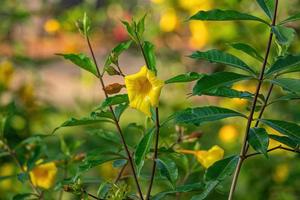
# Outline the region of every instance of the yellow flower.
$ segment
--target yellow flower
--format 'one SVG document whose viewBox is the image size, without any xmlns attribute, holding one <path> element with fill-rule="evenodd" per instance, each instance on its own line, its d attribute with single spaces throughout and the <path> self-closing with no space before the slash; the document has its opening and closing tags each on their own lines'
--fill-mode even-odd
<svg viewBox="0 0 300 200">
<path fill-rule="evenodd" d="M 54 19 L 50 19 L 46 21 L 44 25 L 44 29 L 47 33 L 52 34 L 57 32 L 60 28 L 60 23 L 56 20 Z"/>
<path fill-rule="evenodd" d="M 211 1 L 205 0 L 179 0 L 179 4 L 183 9 L 188 10 L 191 14 L 195 14 L 197 11 L 202 10 L 207 10 L 211 9 Z"/>
<path fill-rule="evenodd" d="M 232 125 L 226 125 L 222 127 L 219 131 L 218 135 L 221 141 L 225 143 L 231 143 L 235 141 L 238 136 L 238 131 L 236 127 Z"/>
<path fill-rule="evenodd" d="M 191 36 L 189 40 L 189 46 L 193 49 L 200 49 L 204 47 L 207 43 L 208 39 L 208 31 L 204 23 L 205 22 L 199 21 L 193 21 L 189 22 L 189 27 L 191 34 Z"/>
<path fill-rule="evenodd" d="M 166 32 L 170 32 L 174 31 L 178 23 L 178 19 L 176 13 L 177 12 L 173 9 L 168 9 L 168 10 L 164 12 L 165 13 L 161 16 L 160 23 L 160 27 L 162 31 Z"/>
<path fill-rule="evenodd" d="M 6 87 L 8 86 L 12 78 L 12 76 L 14 72 L 13 64 L 9 61 L 5 60 L 0 63 L 0 85 L 2 85 Z"/>
<path fill-rule="evenodd" d="M 4 176 L 10 176 L 14 175 L 14 165 L 10 163 L 6 163 L 2 165 L 0 169 L 0 176 L 6 177 Z M 6 178 L 8 179 L 1 180 L 0 183 L 0 190 L 8 190 L 12 188 L 13 183 L 11 179 L 12 178 Z"/>
<path fill-rule="evenodd" d="M 140 110 L 148 116 L 151 116 L 151 112 L 150 110 L 151 106 L 155 107 L 158 106 L 160 93 L 162 88 L 164 84 L 164 82 L 158 79 L 157 78 L 154 73 L 145 66 L 143 66 L 139 72 L 135 74 L 129 75 L 125 77 L 125 83 L 128 93 L 129 100 L 130 104 L 130 107 Z"/>
<path fill-rule="evenodd" d="M 180 153 L 189 154 L 195 155 L 198 161 L 203 167 L 208 168 L 212 165 L 217 161 L 222 159 L 224 155 L 224 150 L 218 146 L 216 145 L 215 145 L 207 151 L 203 150 L 199 150 L 195 151 L 191 150 L 179 150 Z"/>
<path fill-rule="evenodd" d="M 46 189 L 48 189 L 54 184 L 57 172 L 57 168 L 54 162 L 48 162 L 50 163 L 45 163 L 37 166 L 31 171 L 29 172 L 30 178 L 33 184 L 36 186 Z"/>
<path fill-rule="evenodd" d="M 289 166 L 286 164 L 281 164 L 277 166 L 276 167 L 275 171 L 273 175 L 273 180 L 278 183 L 280 183 L 284 182 L 287 178 L 289 174 Z"/>
</svg>

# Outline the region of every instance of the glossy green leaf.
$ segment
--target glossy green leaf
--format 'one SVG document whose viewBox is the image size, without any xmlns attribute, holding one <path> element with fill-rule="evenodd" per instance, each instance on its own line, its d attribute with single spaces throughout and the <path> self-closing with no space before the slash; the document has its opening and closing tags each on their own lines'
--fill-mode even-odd
<svg viewBox="0 0 300 200">
<path fill-rule="evenodd" d="M 154 131 L 151 131 L 145 135 L 141 140 L 137 146 L 136 151 L 134 155 L 134 160 L 137 167 L 137 174 L 139 175 L 142 168 L 143 167 L 145 158 L 148 153 L 149 153 L 152 142 L 153 134 L 154 136 Z"/>
<path fill-rule="evenodd" d="M 204 190 L 202 191 L 203 192 L 197 195 L 195 195 L 190 199 L 193 200 L 202 200 L 206 199 L 209 194 L 215 189 L 220 182 L 221 181 L 215 180 L 217 181 L 212 181 L 205 183 Z"/>
<path fill-rule="evenodd" d="M 178 170 L 176 165 L 174 161 L 169 158 L 164 158 L 163 160 L 161 159 L 156 159 L 158 171 L 159 171 L 160 175 L 161 176 L 167 179 L 171 184 L 174 188 L 175 181 L 177 180 L 178 176 Z"/>
<path fill-rule="evenodd" d="M 127 102 L 123 103 L 122 103 L 116 106 L 114 112 L 117 119 L 119 120 L 124 111 L 128 108 L 129 103 Z"/>
<path fill-rule="evenodd" d="M 275 5 L 275 1 L 273 0 L 257 0 L 257 2 L 261 8 L 262 8 L 264 12 L 269 18 L 270 19 L 272 20 L 273 18 Z"/>
<path fill-rule="evenodd" d="M 210 75 L 206 75 L 199 79 L 193 89 L 193 95 L 201 95 L 210 91 L 220 87 L 229 86 L 236 82 L 243 80 L 247 80 L 253 78 L 250 76 L 248 76 L 231 72 L 218 72 Z"/>
<path fill-rule="evenodd" d="M 89 117 L 84 117 L 79 119 L 73 118 L 71 118 L 63 123 L 58 127 L 53 130 L 52 134 L 53 134 L 59 129 L 65 127 L 71 127 L 76 126 L 89 125 L 103 122 L 107 122 L 112 123 L 112 121 L 108 119 L 101 118 Z"/>
<path fill-rule="evenodd" d="M 162 200 L 168 195 L 179 193 L 184 193 L 193 191 L 197 191 L 202 189 L 204 188 L 204 184 L 202 183 L 194 183 L 192 184 L 188 184 L 180 186 L 178 186 L 173 190 L 168 190 L 161 192 L 160 192 L 152 197 L 151 196 L 151 200 Z"/>
<path fill-rule="evenodd" d="M 122 52 L 126 50 L 131 46 L 132 42 L 131 40 L 123 42 L 122 42 L 115 47 L 113 48 L 112 52 L 114 55 L 115 56 L 119 56 Z"/>
<path fill-rule="evenodd" d="M 136 29 L 137 33 L 138 34 L 141 39 L 145 30 L 145 19 L 147 14 L 146 14 L 138 21 Z"/>
<path fill-rule="evenodd" d="M 276 60 L 274 64 L 272 64 L 268 71 L 267 70 L 266 75 L 272 75 L 272 74 L 287 70 L 289 70 L 300 65 L 300 55 L 286 55 L 288 56 L 280 57 Z"/>
<path fill-rule="evenodd" d="M 137 42 L 137 41 L 135 33 L 135 29 L 134 24 L 130 24 L 129 22 L 125 21 L 121 21 L 125 27 L 129 36 L 130 36 L 133 41 Z"/>
<path fill-rule="evenodd" d="M 156 64 L 155 52 L 155 48 L 153 44 L 147 41 L 145 41 L 143 47 L 146 61 L 147 65 L 147 68 L 148 66 L 150 70 L 156 73 L 157 73 Z"/>
<path fill-rule="evenodd" d="M 244 115 L 235 111 L 225 108 L 218 107 L 214 106 L 206 106 L 208 107 L 203 107 L 189 108 L 179 112 L 175 113 L 175 122 L 178 123 L 188 124 L 191 123 L 197 125 L 199 125 L 205 122 L 208 122 L 222 119 L 232 117 L 245 117 Z"/>
<path fill-rule="evenodd" d="M 277 135 L 269 134 L 269 138 L 270 138 L 277 141 L 294 149 L 297 148 L 299 148 L 300 143 L 299 140 L 296 140 L 286 136 L 281 136 Z"/>
<path fill-rule="evenodd" d="M 298 13 L 296 14 L 291 16 L 279 23 L 280 24 L 282 24 L 295 21 L 300 20 L 300 13 Z"/>
<path fill-rule="evenodd" d="M 128 95 L 126 94 L 117 94 L 119 95 L 111 96 L 105 99 L 102 103 L 96 110 L 101 109 L 103 109 L 110 106 L 117 105 L 124 103 L 128 103 L 129 102 Z"/>
<path fill-rule="evenodd" d="M 83 54 L 58 54 L 56 55 L 62 56 L 66 59 L 69 60 L 76 65 L 85 70 L 90 72 L 96 76 L 98 77 L 98 75 L 96 67 L 92 60 L 87 56 Z"/>
<path fill-rule="evenodd" d="M 251 128 L 248 135 L 248 141 L 252 148 L 258 152 L 262 153 L 267 157 L 268 157 L 267 150 L 268 150 L 269 140 L 268 134 L 264 128 Z"/>
<path fill-rule="evenodd" d="M 210 167 L 207 170 L 205 174 L 205 181 L 207 182 L 214 181 L 219 180 L 217 181 L 222 181 L 229 176 L 231 176 L 235 170 L 237 164 L 239 159 L 239 156 L 235 155 L 234 156 L 228 157 L 223 159 L 216 162 Z"/>
<path fill-rule="evenodd" d="M 281 87 L 285 90 L 287 90 L 294 93 L 300 93 L 300 81 L 299 79 L 285 78 L 281 78 L 279 79 L 275 79 L 271 81 L 273 83 Z"/>
<path fill-rule="evenodd" d="M 252 57 L 256 59 L 261 62 L 265 60 L 264 59 L 256 50 L 256 49 L 248 44 L 244 43 L 234 43 L 230 44 L 231 48 L 232 46 L 233 48 L 243 52 Z"/>
<path fill-rule="evenodd" d="M 218 50 L 214 49 L 212 50 L 211 50 L 204 52 L 199 51 L 193 52 L 193 54 L 189 56 L 191 58 L 201 60 L 206 60 L 212 63 L 218 63 L 227 65 L 249 72 L 253 74 L 256 74 L 256 72 L 252 69 L 245 63 L 241 60 L 235 56 L 234 55 Z"/>
<path fill-rule="evenodd" d="M 212 89 L 208 91 L 203 93 L 204 95 L 215 96 L 231 98 L 238 98 L 243 99 L 252 100 L 254 94 L 252 94 L 246 91 L 241 91 L 235 90 L 231 88 L 227 87 L 220 87 L 218 88 Z"/>
<path fill-rule="evenodd" d="M 269 25 L 269 23 L 255 16 L 244 13 L 239 12 L 234 10 L 227 10 L 213 9 L 215 10 L 204 11 L 200 11 L 194 15 L 190 17 L 190 20 L 195 20 L 214 21 L 222 21 L 241 20 L 247 20 L 258 21 L 263 23 Z"/>
<path fill-rule="evenodd" d="M 277 25 L 272 27 L 272 31 L 275 35 L 277 42 L 281 45 L 285 45 L 289 46 L 294 39 L 295 35 L 295 30 L 292 28 L 284 27 L 286 26 Z"/>
<path fill-rule="evenodd" d="M 293 139 L 294 138 L 296 138 L 298 140 L 300 140 L 300 126 L 297 124 L 291 122 L 285 121 L 276 120 L 266 119 L 262 119 L 260 120 L 263 124 L 267 125 L 276 130 L 284 135 L 288 136 Z"/>
<path fill-rule="evenodd" d="M 196 80 L 197 80 L 203 76 L 204 75 L 194 72 L 189 72 L 187 73 L 178 75 L 169 79 L 164 82 L 167 84 L 173 83 L 190 82 Z"/>
<path fill-rule="evenodd" d="M 277 98 L 270 102 L 268 105 L 279 102 L 284 101 L 296 100 L 300 100 L 300 94 L 295 94 L 291 93 L 293 94 L 288 94 Z"/>
</svg>

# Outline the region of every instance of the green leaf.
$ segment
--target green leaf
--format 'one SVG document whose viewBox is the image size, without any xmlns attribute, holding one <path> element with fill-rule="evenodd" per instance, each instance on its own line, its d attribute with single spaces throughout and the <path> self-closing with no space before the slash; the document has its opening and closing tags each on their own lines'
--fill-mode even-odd
<svg viewBox="0 0 300 200">
<path fill-rule="evenodd" d="M 139 175 L 142 168 L 143 167 L 145 158 L 148 153 L 149 153 L 153 136 L 154 135 L 154 131 L 152 130 L 144 136 L 141 140 L 137 146 L 136 151 L 134 156 L 134 160 L 137 167 L 137 174 Z"/>
<path fill-rule="evenodd" d="M 117 105 L 124 103 L 129 103 L 128 95 L 126 94 L 118 94 L 120 95 L 111 96 L 105 99 L 102 103 L 96 110 L 103 109 L 110 106 Z"/>
<path fill-rule="evenodd" d="M 29 176 L 27 172 L 23 173 L 21 173 L 17 174 L 17 179 L 22 183 L 24 183 L 29 180 Z"/>
<path fill-rule="evenodd" d="M 138 21 L 136 29 L 137 29 L 136 31 L 140 39 L 141 37 L 142 39 L 143 34 L 145 30 L 145 19 L 147 15 L 146 13 L 142 18 Z"/>
<path fill-rule="evenodd" d="M 81 54 L 58 54 L 56 55 L 62 56 L 66 59 L 69 60 L 76 65 L 85 70 L 90 72 L 96 76 L 98 77 L 98 75 L 97 70 L 95 65 L 89 57 L 85 55 L 80 53 Z"/>
<path fill-rule="evenodd" d="M 189 108 L 179 112 L 175 113 L 175 122 L 178 123 L 187 123 L 185 124 L 191 123 L 197 125 L 199 125 L 205 122 L 215 121 L 218 120 L 231 117 L 245 117 L 244 115 L 235 111 L 228 109 L 219 107 L 211 106 L 206 106 L 208 107 L 203 107 Z"/>
<path fill-rule="evenodd" d="M 264 58 L 257 52 L 255 48 L 254 48 L 248 44 L 244 43 L 234 43 L 229 45 L 232 47 L 233 47 L 233 48 L 243 52 L 252 57 L 258 60 L 259 61 L 264 61 Z"/>
<path fill-rule="evenodd" d="M 112 121 L 107 119 L 91 117 L 84 117 L 79 119 L 73 118 L 71 118 L 63 123 L 58 127 L 53 130 L 52 134 L 53 134 L 59 129 L 65 127 L 80 126 L 85 125 L 89 125 L 98 123 L 103 122 L 107 122 L 112 123 Z"/>
<path fill-rule="evenodd" d="M 136 36 L 135 33 L 135 29 L 134 24 L 130 24 L 129 22 L 125 21 L 121 21 L 125 27 L 127 31 L 129 36 L 131 37 L 133 41 L 137 42 Z"/>
<path fill-rule="evenodd" d="M 122 42 L 115 47 L 113 48 L 112 52 L 114 55 L 115 56 L 119 56 L 122 52 L 126 50 L 131 46 L 132 42 L 131 40 L 123 42 Z"/>
<path fill-rule="evenodd" d="M 143 47 L 144 52 L 147 65 L 148 68 L 156 74 L 157 72 L 156 65 L 156 61 L 154 49 L 155 48 L 153 44 L 147 41 L 145 41 Z"/>
<path fill-rule="evenodd" d="M 178 170 L 176 165 L 174 161 L 169 158 L 164 158 L 163 160 L 161 159 L 156 159 L 157 165 L 159 171 L 161 176 L 167 179 L 171 184 L 174 188 L 175 181 L 177 180 L 178 176 Z"/>
<path fill-rule="evenodd" d="M 273 100 L 273 101 L 268 104 L 268 105 L 279 102 L 283 101 L 298 100 L 300 99 L 300 94 L 295 94 L 291 93 L 293 94 L 288 94 L 277 98 Z"/>
<path fill-rule="evenodd" d="M 300 20 L 300 13 L 298 13 L 294 15 L 289 17 L 278 24 L 282 24 L 295 21 Z"/>
<path fill-rule="evenodd" d="M 205 93 L 220 87 L 227 86 L 228 86 L 236 82 L 243 80 L 251 79 L 252 77 L 235 73 L 231 72 L 218 72 L 210 75 L 206 75 L 199 79 L 193 89 L 193 95 L 201 95 Z"/>
<path fill-rule="evenodd" d="M 281 87 L 285 90 L 287 90 L 294 93 L 300 93 L 300 81 L 299 79 L 285 78 L 280 78 L 282 79 L 277 79 L 271 80 L 271 82 Z"/>
<path fill-rule="evenodd" d="M 269 23 L 255 16 L 250 15 L 245 13 L 243 13 L 233 10 L 227 10 L 213 9 L 215 10 L 204 11 L 200 11 L 194 15 L 190 17 L 190 20 L 195 20 L 214 21 L 222 21 L 241 20 L 247 20 L 258 21 L 263 23 L 269 25 Z"/>
<path fill-rule="evenodd" d="M 190 82 L 196 80 L 197 80 L 203 76 L 204 75 L 194 72 L 189 72 L 187 73 L 178 75 L 169 79 L 164 82 L 167 84 L 173 83 Z"/>
<path fill-rule="evenodd" d="M 275 62 L 269 69 L 266 73 L 266 77 L 268 74 L 268 76 L 281 71 L 288 70 L 299 65 L 300 65 L 300 55 L 286 55 L 288 56 L 280 57 L 275 61 Z"/>
<path fill-rule="evenodd" d="M 268 134 L 264 128 L 251 128 L 249 132 L 248 139 L 249 144 L 253 147 L 254 150 L 263 154 L 267 157 L 268 157 L 267 150 L 268 150 L 269 140 Z"/>
<path fill-rule="evenodd" d="M 251 100 L 253 99 L 254 94 L 252 94 L 246 91 L 241 91 L 235 90 L 231 88 L 227 87 L 220 87 L 218 88 L 212 89 L 208 91 L 203 93 L 204 95 L 215 96 L 231 98 L 237 98 Z"/>
<path fill-rule="evenodd" d="M 188 184 L 176 187 L 174 190 L 168 190 L 161 192 L 158 193 L 152 197 L 151 196 L 151 200 L 160 200 L 166 198 L 164 197 L 171 194 L 182 193 L 186 193 L 188 192 L 200 190 L 204 188 L 204 184 L 202 183 L 194 183 L 192 184 Z"/>
<path fill-rule="evenodd" d="M 269 138 L 270 138 L 277 141 L 294 149 L 297 148 L 299 148 L 300 143 L 299 141 L 286 136 L 281 136 L 270 134 L 269 133 Z"/>
<path fill-rule="evenodd" d="M 33 198 L 31 197 L 35 195 L 31 193 L 25 193 L 21 194 L 18 194 L 13 197 L 13 200 L 22 200 L 31 199 Z M 35 198 L 33 199 L 38 199 L 36 198 Z M 30 196 L 31 198 L 29 198 Z"/>
<path fill-rule="evenodd" d="M 260 121 L 266 125 L 267 125 L 276 130 L 284 135 L 288 136 L 291 138 L 295 138 L 298 140 L 300 140 L 300 126 L 297 124 L 291 122 L 285 121 L 276 120 L 266 119 L 261 119 Z"/>
<path fill-rule="evenodd" d="M 256 72 L 252 69 L 245 63 L 241 60 L 235 56 L 231 54 L 219 50 L 213 49 L 205 52 L 197 51 L 195 52 L 191 55 L 188 57 L 195 59 L 203 59 L 208 61 L 212 63 L 218 63 L 227 65 L 249 72 L 253 74 L 256 74 Z"/>
<path fill-rule="evenodd" d="M 275 1 L 273 0 L 257 0 L 257 2 L 263 10 L 268 17 L 272 20 L 273 18 L 275 5 Z"/>
<path fill-rule="evenodd" d="M 207 182 L 205 185 L 203 192 L 201 194 L 195 195 L 190 199 L 192 200 L 202 200 L 206 199 L 209 194 L 215 189 L 220 182 L 221 181 L 209 181 L 211 182 Z"/>
<path fill-rule="evenodd" d="M 216 162 L 210 167 L 207 170 L 205 174 L 205 180 L 206 182 L 215 181 L 222 181 L 229 176 L 231 176 L 235 170 L 237 164 L 239 159 L 239 156 L 235 155 L 234 156 L 228 157 L 224 159 L 220 160 Z"/>
<path fill-rule="evenodd" d="M 114 112 L 117 119 L 119 120 L 124 111 L 128 108 L 129 103 L 127 102 L 120 104 L 116 106 Z"/>
<path fill-rule="evenodd" d="M 294 39 L 295 35 L 295 30 L 292 28 L 284 27 L 286 26 L 276 25 L 278 26 L 273 26 L 271 30 L 275 35 L 277 41 L 280 45 L 284 45 L 289 46 Z"/>
</svg>

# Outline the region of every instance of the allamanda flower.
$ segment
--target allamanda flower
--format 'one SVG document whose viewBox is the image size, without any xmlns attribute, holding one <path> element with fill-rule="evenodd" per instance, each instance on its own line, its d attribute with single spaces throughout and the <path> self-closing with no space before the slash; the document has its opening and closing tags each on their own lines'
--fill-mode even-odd
<svg viewBox="0 0 300 200">
<path fill-rule="evenodd" d="M 57 172 L 57 168 L 54 162 L 48 162 L 50 163 L 45 163 L 37 166 L 31 171 L 29 172 L 30 178 L 33 184 L 33 185 L 46 189 L 48 189 L 54 184 Z"/>
<path fill-rule="evenodd" d="M 203 167 L 208 168 L 212 165 L 217 161 L 222 159 L 224 155 L 224 150 L 218 146 L 216 145 L 215 145 L 207 151 L 203 150 L 196 150 L 198 151 L 190 150 L 179 150 L 180 153 L 189 154 L 195 155 L 198 161 Z"/>
<path fill-rule="evenodd" d="M 143 66 L 139 72 L 135 74 L 129 75 L 125 77 L 125 83 L 128 93 L 129 100 L 130 104 L 130 107 L 140 110 L 148 116 L 152 116 L 151 115 L 150 109 L 152 105 L 154 107 L 158 106 L 160 93 L 162 88 L 164 84 L 164 82 L 158 79 L 157 78 L 155 74 L 145 66 Z"/>
</svg>

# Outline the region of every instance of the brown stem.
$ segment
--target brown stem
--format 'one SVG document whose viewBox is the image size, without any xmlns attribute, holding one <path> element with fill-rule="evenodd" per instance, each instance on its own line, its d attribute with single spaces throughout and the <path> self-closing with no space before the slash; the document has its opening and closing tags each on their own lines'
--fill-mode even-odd
<svg viewBox="0 0 300 200">
<path fill-rule="evenodd" d="M 267 150 L 267 152 L 269 152 L 280 149 L 296 153 L 300 153 L 300 151 L 297 149 L 293 149 L 284 147 L 280 145 L 278 146 L 277 146 L 273 148 Z M 252 153 L 245 156 L 245 160 L 246 159 L 253 156 L 260 155 L 263 153 L 257 152 L 253 153 Z"/>
<path fill-rule="evenodd" d="M 115 180 L 114 183 L 116 184 L 121 178 L 125 169 L 127 166 L 127 164 L 125 164 L 121 169 L 118 174 L 118 175 Z"/>
<path fill-rule="evenodd" d="M 159 110 L 157 106 L 155 110 L 156 114 L 156 133 L 155 146 L 153 159 L 153 163 L 151 175 L 150 182 L 147 193 L 146 198 L 146 200 L 148 200 L 150 197 L 153 183 L 156 169 L 156 160 L 158 157 L 158 151 L 159 135 L 160 126 L 159 117 Z"/>
<path fill-rule="evenodd" d="M 240 171 L 248 149 L 248 144 L 247 140 L 248 138 L 248 134 L 250 129 L 254 114 L 257 101 L 261 87 L 262 83 L 263 83 L 264 73 L 266 68 L 267 62 L 271 48 L 272 41 L 273 37 L 273 32 L 270 32 L 269 40 L 268 43 L 266 53 L 262 67 L 259 77 L 259 81 L 256 90 L 251 109 L 248 119 L 246 127 L 245 135 L 244 136 L 243 145 L 240 152 L 240 155 L 236 169 L 234 173 L 232 182 L 228 198 L 228 200 L 232 200 L 235 190 Z M 278 7 L 278 0 L 275 0 L 275 9 L 273 18 L 272 23 L 273 27 L 276 23 L 276 19 Z"/>
<path fill-rule="evenodd" d="M 121 76 L 125 77 L 125 75 L 122 71 L 120 65 L 119 67 L 119 62 L 117 61 L 116 65 Z"/>
<path fill-rule="evenodd" d="M 122 142 L 126 152 L 130 165 L 134 178 L 139 195 L 142 200 L 144 199 L 143 196 L 141 189 L 135 170 L 132 157 L 131 158 L 131 154 L 129 150 L 126 142 L 121 128 L 118 120 L 115 114 L 112 106 L 109 106 L 110 112 L 112 113 L 113 119 L 115 123 L 117 129 L 121 138 Z M 88 45 L 90 51 L 94 62 L 96 67 L 99 80 L 106 98 L 108 98 L 108 95 L 105 90 L 105 85 L 101 75 L 100 70 L 95 57 L 94 52 L 92 47 L 88 36 L 86 36 L 86 38 Z"/>
</svg>

